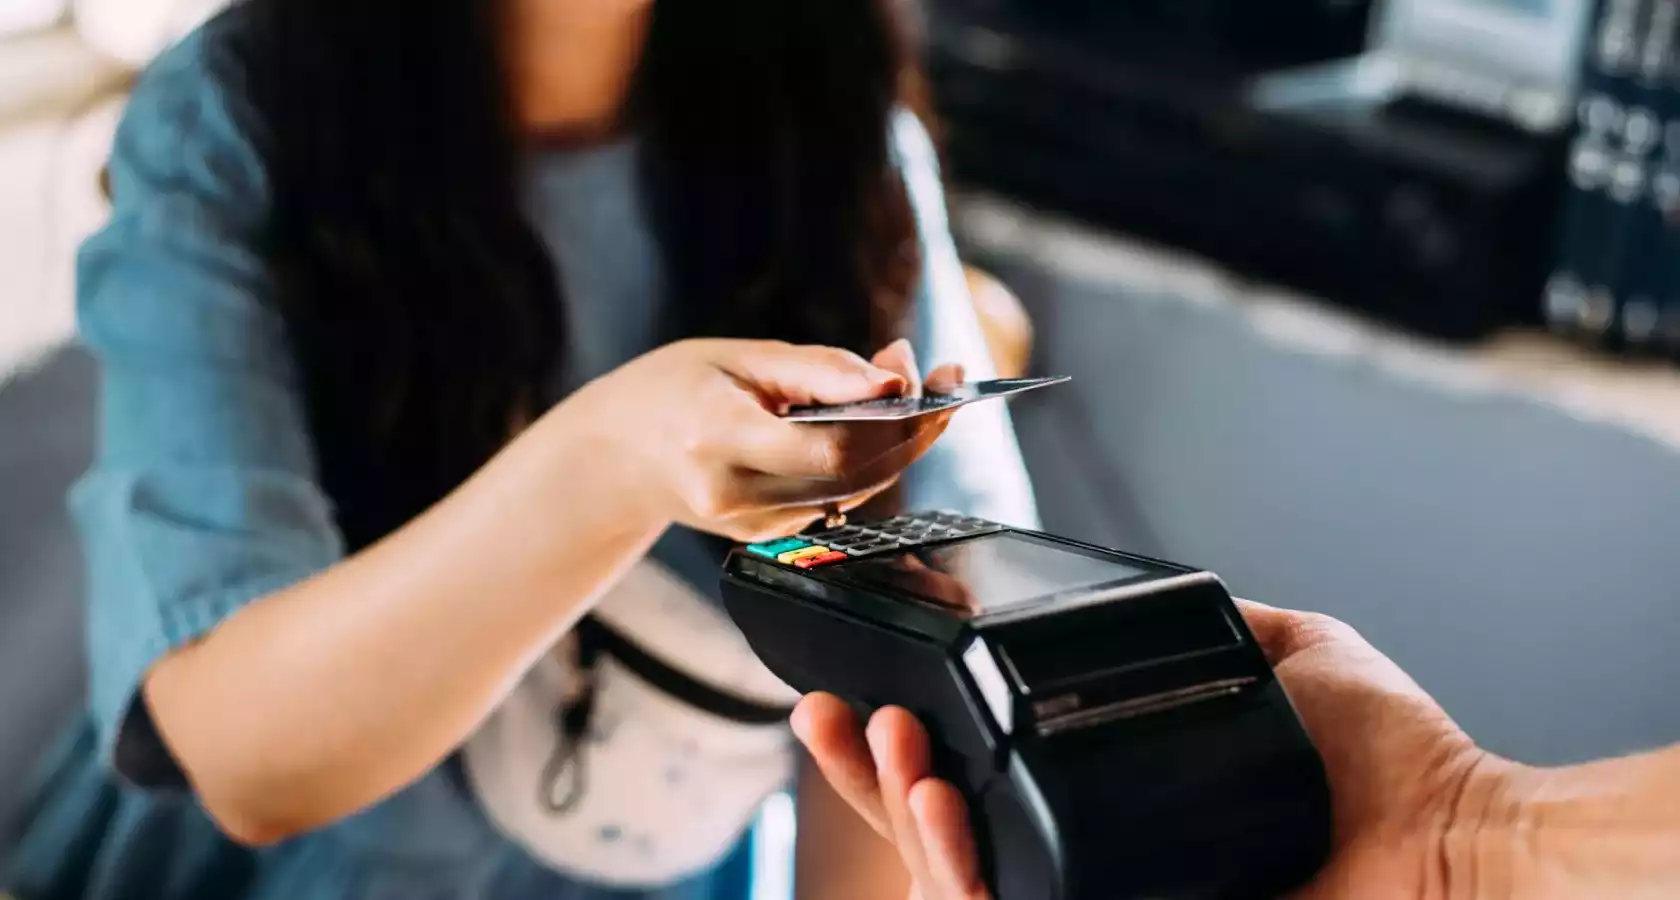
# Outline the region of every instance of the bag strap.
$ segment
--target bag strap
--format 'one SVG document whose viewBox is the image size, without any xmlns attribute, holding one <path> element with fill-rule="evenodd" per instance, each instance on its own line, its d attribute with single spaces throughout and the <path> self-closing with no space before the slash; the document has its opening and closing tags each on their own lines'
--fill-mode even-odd
<svg viewBox="0 0 1680 900">
<path fill-rule="evenodd" d="M 551 814 L 562 815 L 570 811 L 582 797 L 585 785 L 582 743 L 586 740 L 596 703 L 598 668 L 601 657 L 609 656 L 656 689 L 692 707 L 742 725 L 761 726 L 785 722 L 794 710 L 792 706 L 764 703 L 730 694 L 668 665 L 594 615 L 587 615 L 574 627 L 578 672 L 583 681 L 578 697 L 558 710 L 555 723 L 561 737 L 544 771 L 538 802 Z"/>
<path fill-rule="evenodd" d="M 579 646 L 611 657 L 655 688 L 686 704 L 716 716 L 744 725 L 769 725 L 786 721 L 793 711 L 792 706 L 755 701 L 722 690 L 672 667 L 645 650 L 633 640 L 595 616 L 586 616 L 576 628 Z M 587 665 L 595 661 L 582 659 L 580 654 L 580 664 Z"/>
</svg>

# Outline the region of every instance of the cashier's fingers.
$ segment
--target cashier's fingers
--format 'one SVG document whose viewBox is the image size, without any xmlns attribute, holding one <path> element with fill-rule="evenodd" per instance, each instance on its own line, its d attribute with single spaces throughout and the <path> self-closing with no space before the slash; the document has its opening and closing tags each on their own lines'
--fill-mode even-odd
<svg viewBox="0 0 1680 900">
<path fill-rule="evenodd" d="M 925 731 L 907 711 L 894 708 L 883 709 L 870 719 L 866 738 L 849 706 L 831 694 L 811 693 L 802 700 L 791 718 L 794 732 L 811 753 L 824 777 L 847 804 L 895 845 L 917 888 L 911 900 L 990 900 L 978 875 L 975 850 L 962 798 L 952 786 L 931 777 L 930 751 Z"/>
<path fill-rule="evenodd" d="M 883 837 L 891 840 L 893 835 L 882 803 L 874 761 L 857 717 L 848 705 L 835 696 L 822 693 L 807 694 L 797 706 L 791 720 L 794 733 L 811 754 L 823 776 L 846 803 L 850 806 Z"/>
<path fill-rule="evenodd" d="M 906 868 L 925 896 L 937 889 L 909 802 L 912 787 L 932 776 L 931 750 L 926 732 L 908 711 L 894 707 L 883 707 L 872 716 L 867 727 L 868 742 L 874 758 L 882 805 L 892 829 L 892 839 Z"/>
<path fill-rule="evenodd" d="M 930 778 L 916 783 L 910 790 L 909 803 L 928 862 L 934 883 L 922 892 L 926 900 L 990 900 L 990 896 L 980 876 L 976 849 L 967 814 L 967 806 L 960 793 L 947 782 Z"/>
</svg>

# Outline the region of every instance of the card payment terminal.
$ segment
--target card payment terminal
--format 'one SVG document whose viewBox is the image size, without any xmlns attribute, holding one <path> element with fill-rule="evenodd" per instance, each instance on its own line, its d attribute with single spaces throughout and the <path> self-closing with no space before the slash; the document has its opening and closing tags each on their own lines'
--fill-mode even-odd
<svg viewBox="0 0 1680 900">
<path fill-rule="evenodd" d="M 798 691 L 830 691 L 864 710 L 900 705 L 923 720 L 934 743 L 934 769 L 966 795 L 987 881 L 996 900 L 1121 900 L 1125 898 L 1274 897 L 1316 872 L 1329 848 L 1329 796 L 1323 766 L 1288 697 L 1217 575 L 951 513 L 925 513 L 808 534 L 734 550 L 727 559 L 722 587 L 727 609 L 765 665 Z"/>
</svg>

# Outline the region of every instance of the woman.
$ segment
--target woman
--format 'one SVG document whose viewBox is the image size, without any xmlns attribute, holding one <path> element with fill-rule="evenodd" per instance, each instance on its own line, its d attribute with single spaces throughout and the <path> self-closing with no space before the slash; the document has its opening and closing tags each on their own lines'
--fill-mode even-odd
<svg viewBox="0 0 1680 900">
<path fill-rule="evenodd" d="M 92 687 L 90 721 L 55 761 L 14 872 L 19 897 L 728 897 L 727 867 L 615 892 L 550 864 L 490 823 L 456 756 L 519 683 L 628 572 L 651 559 L 709 596 L 722 542 L 790 533 L 871 502 L 948 507 L 1030 524 L 1033 503 L 1004 410 L 977 408 L 949 425 L 797 427 L 776 416 L 788 404 L 853 401 L 920 387 L 916 355 L 987 369 L 984 340 L 963 292 L 927 138 L 908 108 L 909 69 L 892 0 L 504 0 L 500 1 L 247 0 L 170 51 L 138 84 L 112 158 L 113 219 L 80 259 L 80 331 L 105 368 L 102 449 L 73 499 L 90 560 Z M 805 846 L 858 849 L 800 881 L 838 897 L 882 896 L 903 884 L 885 844 L 859 839 L 851 814 L 802 781 L 801 860 L 822 860 Z"/>
</svg>

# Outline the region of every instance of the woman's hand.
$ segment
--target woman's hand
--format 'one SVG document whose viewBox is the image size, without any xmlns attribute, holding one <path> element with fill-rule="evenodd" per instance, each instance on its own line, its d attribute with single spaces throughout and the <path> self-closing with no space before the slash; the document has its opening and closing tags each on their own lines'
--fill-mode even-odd
<svg viewBox="0 0 1680 900">
<path fill-rule="evenodd" d="M 906 421 L 823 424 L 791 422 L 781 417 L 793 405 L 845 403 L 920 392 L 923 383 L 907 342 L 895 342 L 870 361 L 842 350 L 761 341 L 700 339 L 674 343 L 644 355 L 585 387 L 562 405 L 565 420 L 596 435 L 602 452 L 630 465 L 638 499 L 658 518 L 745 542 L 794 533 L 833 510 L 851 511 L 890 485 L 944 433 L 950 414 L 929 415 Z M 933 381 L 960 380 L 960 371 L 948 366 L 935 372 Z"/>
<path fill-rule="evenodd" d="M 1452 866 L 1484 815 L 1499 807 L 1514 767 L 1481 751 L 1413 680 L 1347 626 L 1325 616 L 1284 611 L 1245 602 L 1242 611 L 1288 690 L 1326 764 L 1334 798 L 1335 839 L 1332 859 L 1297 898 L 1411 898 L 1443 896 L 1456 877 Z M 931 776 L 927 734 L 904 710 L 888 708 L 874 714 L 865 732 L 844 702 L 816 693 L 804 700 L 794 715 L 794 729 L 838 792 L 899 849 L 923 900 L 991 900 L 979 878 L 963 799 L 950 785 Z"/>
</svg>

